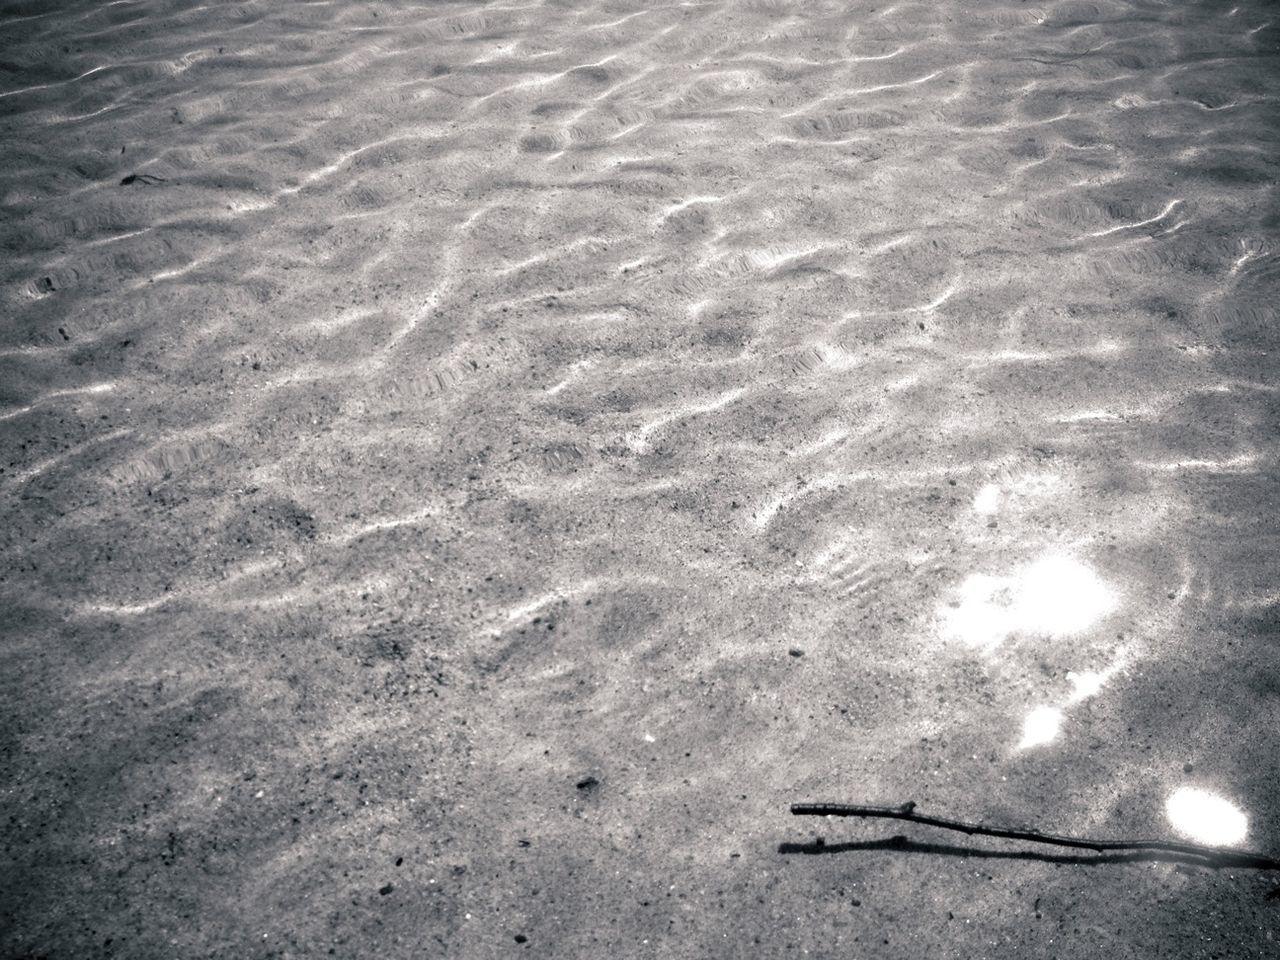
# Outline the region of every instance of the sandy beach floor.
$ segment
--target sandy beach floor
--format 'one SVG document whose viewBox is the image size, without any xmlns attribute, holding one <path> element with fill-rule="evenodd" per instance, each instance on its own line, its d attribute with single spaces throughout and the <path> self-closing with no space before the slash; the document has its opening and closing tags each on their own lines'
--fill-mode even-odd
<svg viewBox="0 0 1280 960">
<path fill-rule="evenodd" d="M 1206 791 L 1248 820 L 1242 846 L 1280 856 L 1280 377 L 1280 199 L 1280 8 L 1260 0 L 591 2 L 18 2 L 0 3 L 0 776 L 3 787 L 0 954 L 7 957 L 1276 957 L 1280 925 L 1277 873 L 987 840 L 902 824 L 792 818 L 793 801 L 916 802 L 923 812 L 1084 836 L 1180 838 L 1166 805 L 1180 790 Z"/>
</svg>

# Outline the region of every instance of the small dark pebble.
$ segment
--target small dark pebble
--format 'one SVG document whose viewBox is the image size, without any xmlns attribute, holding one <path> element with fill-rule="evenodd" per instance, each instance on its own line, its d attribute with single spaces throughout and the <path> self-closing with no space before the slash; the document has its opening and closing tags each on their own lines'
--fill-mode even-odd
<svg viewBox="0 0 1280 960">
<path fill-rule="evenodd" d="M 526 943 L 528 939 L 525 935 L 521 934 L 516 934 L 514 937 L 514 942 L 521 944 Z"/>
<path fill-rule="evenodd" d="M 389 894 L 393 891 L 394 887 L 392 883 L 388 883 L 379 889 L 379 894 L 384 896 Z"/>
<path fill-rule="evenodd" d="M 397 857 L 395 862 L 395 866 L 400 867 L 403 863 L 403 857 Z"/>
<path fill-rule="evenodd" d="M 592 790 L 599 785 L 598 779 L 592 776 L 589 776 L 576 783 L 576 789 L 584 791 L 588 791 Z"/>
<path fill-rule="evenodd" d="M 1183 773 L 1191 773 L 1194 768 L 1192 763 L 1188 761 L 1189 762 L 1184 763 L 1183 768 Z"/>
<path fill-rule="evenodd" d="M 523 848 L 527 848 L 531 846 L 531 841 L 524 839 L 518 840 L 518 846 Z"/>
<path fill-rule="evenodd" d="M 862 901 L 857 898 L 851 899 L 851 904 L 856 907 L 861 905 Z"/>
<path fill-rule="evenodd" d="M 799 648 L 791 648 L 789 651 L 789 655 L 796 658 L 803 657 L 805 652 Z"/>
</svg>

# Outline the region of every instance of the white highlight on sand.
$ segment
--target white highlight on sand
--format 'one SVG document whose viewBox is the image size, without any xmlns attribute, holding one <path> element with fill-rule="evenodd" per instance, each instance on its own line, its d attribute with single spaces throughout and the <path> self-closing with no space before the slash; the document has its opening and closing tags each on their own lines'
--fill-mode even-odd
<svg viewBox="0 0 1280 960">
<path fill-rule="evenodd" d="M 1228 600 L 1224 603 L 1224 608 L 1231 610 L 1252 611 L 1260 611 L 1272 607 L 1280 605 L 1280 591 L 1272 591 L 1266 593 L 1238 596 Z"/>
<path fill-rule="evenodd" d="M 869 311 L 853 310 L 844 315 L 845 321 L 867 316 L 884 316 L 905 313 L 931 314 L 944 304 L 962 288 L 963 274 L 951 281 L 941 293 L 931 301 L 917 305 L 892 309 Z M 877 255 L 909 241 L 912 237 L 908 235 L 904 237 L 889 241 L 870 251 L 868 255 Z"/>
<path fill-rule="evenodd" d="M 1040 706 L 1030 711 L 1024 720 L 1023 737 L 1017 748 L 1022 750 L 1049 743 L 1057 738 L 1064 718 L 1063 712 L 1059 708 L 1048 706 Z"/>
<path fill-rule="evenodd" d="M 460 254 L 461 240 L 457 239 L 446 245 L 439 259 L 438 271 L 440 278 L 432 289 L 425 295 L 419 308 L 394 335 L 389 338 L 384 347 L 384 359 L 439 305 L 455 281 L 455 266 Z M 482 206 L 463 219 L 455 228 L 455 235 L 459 237 L 468 230 L 484 215 L 494 208 L 494 204 L 490 203 Z"/>
<path fill-rule="evenodd" d="M 1238 244 L 1241 254 L 1234 262 L 1230 270 L 1230 275 L 1234 276 L 1248 261 L 1261 258 L 1267 254 L 1268 250 L 1264 241 L 1249 238 L 1240 240 Z"/>
<path fill-rule="evenodd" d="M 160 607 L 171 601 L 175 597 L 169 596 L 164 596 L 140 603 L 119 605 L 106 603 L 87 604 L 82 607 L 82 611 L 112 615 L 139 615 Z"/>
<path fill-rule="evenodd" d="M 572 599 L 596 588 L 598 580 L 594 578 L 588 578 L 575 585 L 561 589 L 549 591 L 525 603 L 512 608 L 506 612 L 505 619 L 508 623 L 528 618 L 532 614 L 554 603 Z"/>
<path fill-rule="evenodd" d="M 383 147 L 402 139 L 419 139 L 397 134 L 344 152 L 328 164 L 306 173 L 296 185 L 283 187 L 276 191 L 276 198 L 295 194 L 314 182 L 328 177 L 339 171 L 353 159 L 368 151 Z"/>
<path fill-rule="evenodd" d="M 589 25 L 584 29 L 589 30 L 596 30 L 612 28 L 628 21 L 636 17 L 641 16 L 652 11 L 647 9 L 643 9 L 623 16 L 615 20 L 603 23 Z"/>
<path fill-rule="evenodd" d="M 1183 200 L 1179 198 L 1169 202 L 1163 210 L 1156 216 L 1142 221 L 1121 225 L 1087 234 L 1088 238 L 1093 238 L 1105 236 L 1121 231 L 1144 226 L 1159 222 L 1175 209 Z"/>
<path fill-rule="evenodd" d="M 51 469 L 60 463 L 76 456 L 89 447 L 108 442 L 133 433 L 132 428 L 121 428 L 102 435 L 94 437 L 45 459 L 26 469 L 9 475 L 10 479 L 19 484 L 24 484 Z"/>
<path fill-rule="evenodd" d="M 476 98 L 468 104 L 468 109 L 472 109 L 480 104 L 497 97 L 514 92 L 518 90 L 531 89 L 552 83 L 567 76 L 576 70 L 604 65 L 617 58 L 618 54 L 611 54 L 596 62 L 576 65 L 555 73 L 526 78 L 494 90 L 487 94 Z"/>
<path fill-rule="evenodd" d="M 671 205 L 662 211 L 659 219 L 664 220 L 692 205 L 708 203 L 708 204 L 721 202 L 724 198 L 723 196 L 709 195 L 697 195 L 679 201 Z"/>
<path fill-rule="evenodd" d="M 1203 470 L 1209 472 L 1228 473 L 1245 472 L 1256 464 L 1259 458 L 1256 453 L 1237 454 L 1233 458 L 1217 460 L 1203 459 L 1191 459 L 1162 462 L 1142 462 L 1137 464 L 1143 468 L 1170 472 L 1185 470 Z"/>
<path fill-rule="evenodd" d="M 642 452 L 648 448 L 648 439 L 650 435 L 668 424 L 694 415 L 712 412 L 723 408 L 737 401 L 746 391 L 746 387 L 737 387 L 729 390 L 720 395 L 700 404 L 692 404 L 678 407 L 642 425 L 638 429 L 627 434 L 625 440 L 634 449 Z"/>
<path fill-rule="evenodd" d="M 586 246 L 604 243 L 597 237 L 582 237 L 534 255 L 515 263 L 491 270 L 493 274 L 500 276 L 506 276 L 537 265 L 549 262 L 559 257 L 566 256 Z"/>
<path fill-rule="evenodd" d="M 555 395 L 562 391 L 572 383 L 577 377 L 580 371 L 593 367 L 595 365 L 595 361 L 591 359 L 584 359 L 575 362 L 568 369 L 563 379 L 550 387 L 546 388 L 546 395 Z"/>
<path fill-rule="evenodd" d="M 1219 846 L 1237 845 L 1245 839 L 1248 831 L 1248 818 L 1239 808 L 1220 796 L 1198 788 L 1184 787 L 1175 791 L 1166 802 L 1166 815 L 1174 830 L 1183 836 L 1198 842 Z"/>
<path fill-rule="evenodd" d="M 789 487 L 766 501 L 753 513 L 752 522 L 757 529 L 765 529 L 773 520 L 779 511 L 794 501 L 813 494 L 837 488 L 845 484 L 852 484 L 872 478 L 876 475 L 869 471 L 857 471 L 853 472 L 835 472 L 811 478 L 803 487 Z"/>
<path fill-rule="evenodd" d="M 1080 702 L 1098 694 L 1105 684 L 1119 668 L 1117 664 L 1102 672 L 1088 671 L 1077 673 L 1073 671 L 1067 673 L 1067 680 L 1072 683 L 1074 689 L 1069 699 L 1069 703 Z"/>
<path fill-rule="evenodd" d="M 1090 409 L 1059 418 L 1058 423 L 1110 422 L 1119 421 L 1123 418 L 1113 411 L 1102 409 Z"/>
<path fill-rule="evenodd" d="M 408 514 L 380 519 L 346 529 L 335 533 L 325 539 L 334 542 L 344 543 L 371 534 L 404 526 L 417 525 L 434 516 L 439 516 L 441 509 L 434 507 L 428 507 Z"/>
<path fill-rule="evenodd" d="M 102 64 L 92 68 L 74 77 L 0 93 L 1 98 L 74 83 L 105 70 L 126 68 L 138 66 L 160 66 L 166 68 L 163 72 L 171 76 L 176 76 L 184 72 L 196 63 L 214 55 L 212 50 L 197 50 L 188 53 L 178 59 L 169 61 L 142 60 Z M 107 6 L 117 5 L 112 3 Z"/>
<path fill-rule="evenodd" d="M 314 330 L 325 334 L 329 334 L 371 317 L 377 316 L 380 311 L 367 307 L 350 307 L 339 311 L 336 315 L 326 318 L 317 318 L 308 322 L 303 326 L 307 329 Z"/>
<path fill-rule="evenodd" d="M 132 287 L 137 290 L 146 283 L 171 279 L 185 275 L 212 258 L 202 257 L 193 260 L 185 265 L 157 273 L 145 280 L 141 280 Z"/>
<path fill-rule="evenodd" d="M 889 53 L 880 55 L 858 56 L 847 58 L 845 62 L 850 63 L 866 62 L 887 60 L 895 58 L 906 50 L 905 46 L 900 46 Z"/>
<path fill-rule="evenodd" d="M 1108 338 L 1102 338 L 1094 344 L 1075 349 L 1055 351 L 1032 351 L 1009 349 L 963 354 L 971 369 L 982 369 L 997 365 L 1019 363 L 1034 364 L 1051 362 L 1079 357 L 1090 357 L 1114 355 L 1126 351 L 1127 347 Z M 1069 417 L 1060 422 L 1066 422 Z"/>
<path fill-rule="evenodd" d="M 918 312 L 925 313 L 934 311 L 954 295 L 960 289 L 959 278 L 951 283 L 936 299 L 922 306 L 914 309 Z"/>
<path fill-rule="evenodd" d="M 897 247 L 910 242 L 916 237 L 913 233 L 907 232 L 900 236 L 884 242 L 874 247 L 867 251 L 867 256 L 877 256 L 885 253 Z"/>
<path fill-rule="evenodd" d="M 908 87 L 923 84 L 941 75 L 944 70 L 935 70 L 923 76 L 910 80 L 864 88 L 847 92 L 850 95 L 858 95 Z"/>
<path fill-rule="evenodd" d="M 109 244 L 128 239 L 151 232 L 154 228 L 150 226 L 139 229 L 125 232 L 105 237 L 95 240 L 91 240 L 87 242 L 87 246 L 100 246 Z"/>
<path fill-rule="evenodd" d="M 32 404 L 1 413 L 0 414 L 0 421 L 13 418 L 32 411 L 39 404 L 52 399 L 84 393 L 91 394 L 109 392 L 117 388 L 114 382 L 102 382 L 77 388 L 69 388 L 51 391 L 35 399 Z"/>
<path fill-rule="evenodd" d="M 864 95 L 889 90 L 906 88 L 923 84 L 941 75 L 945 70 L 935 70 L 929 74 L 909 80 L 863 88 L 850 90 L 841 90 L 816 97 L 794 110 L 781 114 L 782 119 L 788 119 L 806 113 L 822 103 L 831 100 Z"/>
<path fill-rule="evenodd" d="M 1068 671 L 1066 678 L 1072 685 L 1073 691 L 1059 706 L 1043 705 L 1030 711 L 1024 721 L 1022 739 L 1014 750 L 1020 751 L 1049 743 L 1056 739 L 1065 718 L 1064 707 L 1070 707 L 1098 694 L 1103 688 L 1130 661 L 1127 650 L 1122 650 L 1107 668 L 1101 671 Z"/>
<path fill-rule="evenodd" d="M 1048 554 L 1009 577 L 972 574 L 959 586 L 960 602 L 956 607 L 943 607 L 940 618 L 943 635 L 974 647 L 993 649 L 1013 634 L 1023 633 L 1054 637 L 1082 633 L 1117 606 L 1117 595 L 1089 567 L 1068 555 Z"/>
<path fill-rule="evenodd" d="M 845 569 L 859 556 L 855 553 L 851 553 L 851 548 L 854 542 L 854 537 L 846 535 L 837 538 L 812 556 L 811 562 L 813 566 L 820 568 L 825 567 L 837 560 L 834 565 L 835 569 Z M 855 574 L 863 572 L 861 567 Z M 864 563 L 864 568 L 871 565 Z"/>
<path fill-rule="evenodd" d="M 987 484 L 979 490 L 974 500 L 973 508 L 978 514 L 989 515 L 996 513 L 1001 502 L 1002 494 L 999 486 L 995 484 Z"/>
<path fill-rule="evenodd" d="M 788 455 L 803 459 L 810 457 L 824 450 L 841 443 L 849 437 L 849 431 L 838 427 L 834 427 L 827 430 L 816 439 L 798 447 Z"/>
</svg>

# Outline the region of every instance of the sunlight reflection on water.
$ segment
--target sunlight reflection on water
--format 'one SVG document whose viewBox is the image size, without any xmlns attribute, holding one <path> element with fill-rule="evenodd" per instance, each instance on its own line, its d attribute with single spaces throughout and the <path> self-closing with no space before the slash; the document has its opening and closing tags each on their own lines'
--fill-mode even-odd
<svg viewBox="0 0 1280 960">
<path fill-rule="evenodd" d="M 1075 558 L 1049 553 L 1009 577 L 972 574 L 959 587 L 960 600 L 957 605 L 943 609 L 941 616 L 944 635 L 971 646 L 992 649 L 1016 633 L 1056 636 L 1080 633 L 1114 610 L 1117 604 L 1116 593 L 1092 570 Z"/>
<path fill-rule="evenodd" d="M 1058 735 L 1064 716 L 1061 710 L 1054 707 L 1042 706 L 1032 710 L 1027 716 L 1024 722 L 1022 741 L 1017 745 L 1020 750 L 1052 742 Z"/>
<path fill-rule="evenodd" d="M 1248 829 L 1248 817 L 1233 804 L 1221 797 L 1208 791 L 1197 788 L 1180 788 L 1171 795 L 1166 803 L 1166 814 L 1172 826 L 1178 833 L 1195 841 L 1215 845 L 1237 845 L 1245 839 Z"/>
</svg>

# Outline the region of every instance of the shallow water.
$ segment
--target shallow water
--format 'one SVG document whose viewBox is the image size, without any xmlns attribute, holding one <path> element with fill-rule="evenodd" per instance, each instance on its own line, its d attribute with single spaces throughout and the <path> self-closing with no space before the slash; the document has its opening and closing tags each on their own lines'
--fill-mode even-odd
<svg viewBox="0 0 1280 960">
<path fill-rule="evenodd" d="M 4 618 L 9 953 L 271 955 L 505 952 L 517 933 L 542 952 L 701 955 L 800 948 L 923 957 L 929 950 L 1094 956 L 1101 944 L 1196 949 L 1209 917 L 1239 956 L 1266 950 L 1265 880 L 1135 862 L 1093 867 L 873 850 L 788 859 L 777 844 L 813 835 L 785 811 L 797 799 L 914 801 L 932 811 L 1101 836 L 1169 834 L 1163 804 L 1178 786 L 1213 791 L 1249 816 L 1248 846 L 1280 852 L 1277 768 L 1277 330 L 1280 11 L 1267 2 L 845 3 L 118 3 L 6 3 L 0 28 L 0 493 Z M 1117 896 L 1142 898 L 1151 919 L 1121 930 L 1110 911 Z M 874 827 L 837 823 L 842 838 L 881 838 Z"/>
</svg>

